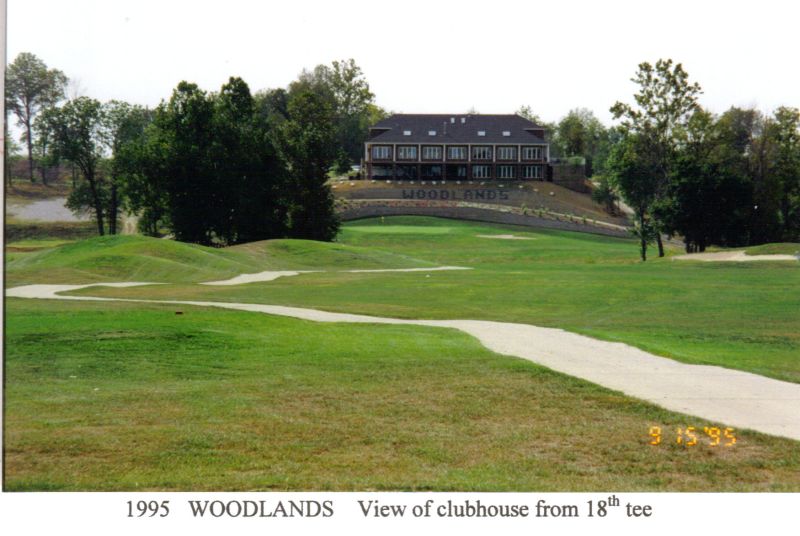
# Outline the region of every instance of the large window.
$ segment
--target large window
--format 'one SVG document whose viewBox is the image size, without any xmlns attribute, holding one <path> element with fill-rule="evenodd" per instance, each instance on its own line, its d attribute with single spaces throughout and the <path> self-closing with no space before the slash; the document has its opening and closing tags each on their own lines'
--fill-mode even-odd
<svg viewBox="0 0 800 536">
<path fill-rule="evenodd" d="M 464 146 L 451 146 L 447 148 L 447 160 L 467 160 L 467 148 Z"/>
<path fill-rule="evenodd" d="M 524 179 L 542 179 L 542 166 L 526 165 L 524 168 Z"/>
<path fill-rule="evenodd" d="M 497 160 L 508 160 L 515 161 L 517 158 L 517 148 L 515 147 L 502 146 L 497 148 Z"/>
<path fill-rule="evenodd" d="M 397 146 L 397 160 L 417 160 L 417 146 Z"/>
<path fill-rule="evenodd" d="M 501 165 L 497 167 L 497 177 L 501 179 L 513 179 L 515 175 L 514 173 L 515 169 L 513 165 Z"/>
<path fill-rule="evenodd" d="M 523 147 L 522 154 L 523 160 L 538 160 L 542 159 L 542 147 L 532 147 Z"/>
<path fill-rule="evenodd" d="M 490 178 L 490 166 L 486 165 L 474 165 L 472 168 L 473 178 L 480 179 Z"/>
<path fill-rule="evenodd" d="M 423 146 L 422 151 L 422 158 L 425 160 L 442 160 L 442 146 Z"/>
<path fill-rule="evenodd" d="M 372 146 L 372 158 L 375 160 L 386 160 L 391 158 L 391 146 Z"/>
<path fill-rule="evenodd" d="M 472 146 L 472 160 L 492 160 L 492 146 Z"/>
</svg>

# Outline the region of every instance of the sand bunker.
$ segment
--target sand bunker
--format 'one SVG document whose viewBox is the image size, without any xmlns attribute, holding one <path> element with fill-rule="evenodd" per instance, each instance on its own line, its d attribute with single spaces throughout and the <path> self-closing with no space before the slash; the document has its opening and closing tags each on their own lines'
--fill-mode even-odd
<svg viewBox="0 0 800 536">
<path fill-rule="evenodd" d="M 799 261 L 800 257 L 792 255 L 782 254 L 754 255 L 748 255 L 743 251 L 723 251 L 719 252 L 697 253 L 673 257 L 673 259 L 682 260 L 693 260 L 709 262 L 739 262 L 762 261 Z"/>
<path fill-rule="evenodd" d="M 7 297 L 72 300 L 113 301 L 203 306 L 264 313 L 320 322 L 343 322 L 415 325 L 458 329 L 475 337 L 486 347 L 494 352 L 523 358 L 550 368 L 648 401 L 670 410 L 697 416 L 709 421 L 800 440 L 800 384 L 780 381 L 749 373 L 714 366 L 685 364 L 651 354 L 625 344 L 603 341 L 553 328 L 544 328 L 523 324 L 468 320 L 408 320 L 339 313 L 291 307 L 255 304 L 197 301 L 170 301 L 72 296 L 62 296 L 57 293 L 96 285 L 29 285 L 6 290 Z M 147 283 L 111 283 L 104 286 L 135 286 Z"/>
<path fill-rule="evenodd" d="M 306 273 L 318 273 L 323 271 L 315 270 L 308 271 L 267 271 L 250 274 L 242 274 L 230 279 L 199 283 L 203 285 L 220 286 L 225 286 L 238 285 L 257 282 L 265 282 L 272 281 L 281 277 L 295 276 Z M 440 267 L 420 268 L 394 269 L 364 269 L 342 270 L 338 272 L 355 273 L 371 273 L 394 272 L 425 272 L 449 270 L 469 270 L 473 268 L 450 266 L 444 266 Z"/>
<path fill-rule="evenodd" d="M 533 237 L 524 237 L 518 236 L 511 234 L 501 234 L 499 235 L 476 235 L 477 237 L 484 238 L 494 239 L 515 240 L 533 240 Z"/>
<path fill-rule="evenodd" d="M 303 273 L 311 273 L 314 271 L 266 271 L 262 272 L 249 274 L 242 274 L 230 279 L 199 283 L 203 285 L 223 286 L 238 285 L 256 282 L 265 282 L 272 281 L 281 277 L 292 276 L 296 276 Z"/>
</svg>

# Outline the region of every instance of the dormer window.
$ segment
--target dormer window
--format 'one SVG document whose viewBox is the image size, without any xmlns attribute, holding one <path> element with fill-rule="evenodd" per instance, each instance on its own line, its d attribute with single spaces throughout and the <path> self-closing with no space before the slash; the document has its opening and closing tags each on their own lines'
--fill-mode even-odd
<svg viewBox="0 0 800 536">
<path fill-rule="evenodd" d="M 478 131 L 477 134 L 479 136 L 486 136 L 486 131 Z"/>
<path fill-rule="evenodd" d="M 451 117 L 451 124 L 454 124 L 455 122 L 455 118 L 453 117 Z"/>
<path fill-rule="evenodd" d="M 436 136 L 437 132 L 434 130 L 430 130 L 429 132 L 428 130 L 428 135 L 431 136 Z"/>
<path fill-rule="evenodd" d="M 411 130 L 404 130 L 403 133 L 404 136 L 411 136 Z"/>
<path fill-rule="evenodd" d="M 461 120 L 461 124 L 464 124 L 466 120 L 466 118 L 462 117 Z"/>
<path fill-rule="evenodd" d="M 511 136 L 511 132 L 509 131 L 503 131 L 502 134 L 505 137 L 509 137 Z"/>
</svg>

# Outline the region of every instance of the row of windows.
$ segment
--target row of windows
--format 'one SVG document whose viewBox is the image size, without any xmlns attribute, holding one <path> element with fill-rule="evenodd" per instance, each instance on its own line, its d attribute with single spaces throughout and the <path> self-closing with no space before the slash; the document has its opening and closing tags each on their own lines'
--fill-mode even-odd
<svg viewBox="0 0 800 536">
<path fill-rule="evenodd" d="M 492 160 L 492 146 L 472 146 L 471 156 L 472 160 Z M 397 149 L 397 160 L 417 160 L 417 146 L 407 146 L 399 145 Z M 426 160 L 442 160 L 442 146 L 422 146 L 422 157 Z M 466 160 L 467 146 L 447 146 L 447 160 Z M 499 146 L 497 150 L 497 160 L 517 160 L 517 147 L 509 146 Z M 372 145 L 372 159 L 377 160 L 391 159 L 391 146 Z M 538 160 L 542 158 L 542 147 L 522 147 L 522 160 Z"/>
<path fill-rule="evenodd" d="M 521 171 L 520 178 L 529 179 L 541 179 L 543 175 L 543 168 L 539 165 L 528 165 L 520 166 L 519 170 L 514 165 L 497 165 L 496 170 L 496 179 L 518 179 L 517 172 Z M 492 177 L 492 165 L 472 165 L 472 178 L 479 179 L 487 179 Z M 415 178 L 417 174 L 417 166 L 398 166 L 395 175 L 399 178 Z M 467 165 L 459 165 L 452 168 L 448 167 L 447 175 L 452 178 L 467 178 Z M 422 177 L 428 177 L 442 174 L 442 165 L 422 165 Z M 392 166 L 376 166 L 372 166 L 372 177 L 393 176 Z"/>
</svg>

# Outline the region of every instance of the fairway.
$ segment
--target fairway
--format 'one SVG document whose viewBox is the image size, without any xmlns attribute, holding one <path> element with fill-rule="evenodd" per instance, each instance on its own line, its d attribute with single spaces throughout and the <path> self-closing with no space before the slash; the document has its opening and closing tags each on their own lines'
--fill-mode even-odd
<svg viewBox="0 0 800 536">
<path fill-rule="evenodd" d="M 12 299 L 7 300 L 6 486 L 12 489 L 288 489 L 581 490 L 799 490 L 800 461 L 795 442 L 740 430 L 734 448 L 649 443 L 649 427 L 724 426 L 673 413 L 521 360 L 493 354 L 462 332 L 416 326 L 328 325 L 240 312 L 184 307 L 123 303 L 80 303 Z M 665 259 L 638 263 L 633 241 L 582 234 L 419 218 L 390 218 L 349 223 L 335 245 L 276 240 L 219 250 L 133 237 L 98 239 L 20 255 L 7 265 L 8 285 L 143 280 L 165 284 L 138 288 L 87 288 L 76 294 L 166 300 L 195 300 L 278 304 L 399 318 L 480 319 L 559 327 L 608 340 L 616 340 L 689 363 L 708 363 L 800 383 L 800 301 L 786 290 L 800 283 L 800 263 L 683 263 Z M 320 271 L 240 286 L 212 287 L 193 283 L 271 269 L 311 269 Z M 458 265 L 472 270 L 362 273 L 343 270 L 413 268 Z M 479 235 L 513 234 L 533 240 L 486 240 Z"/>
</svg>

